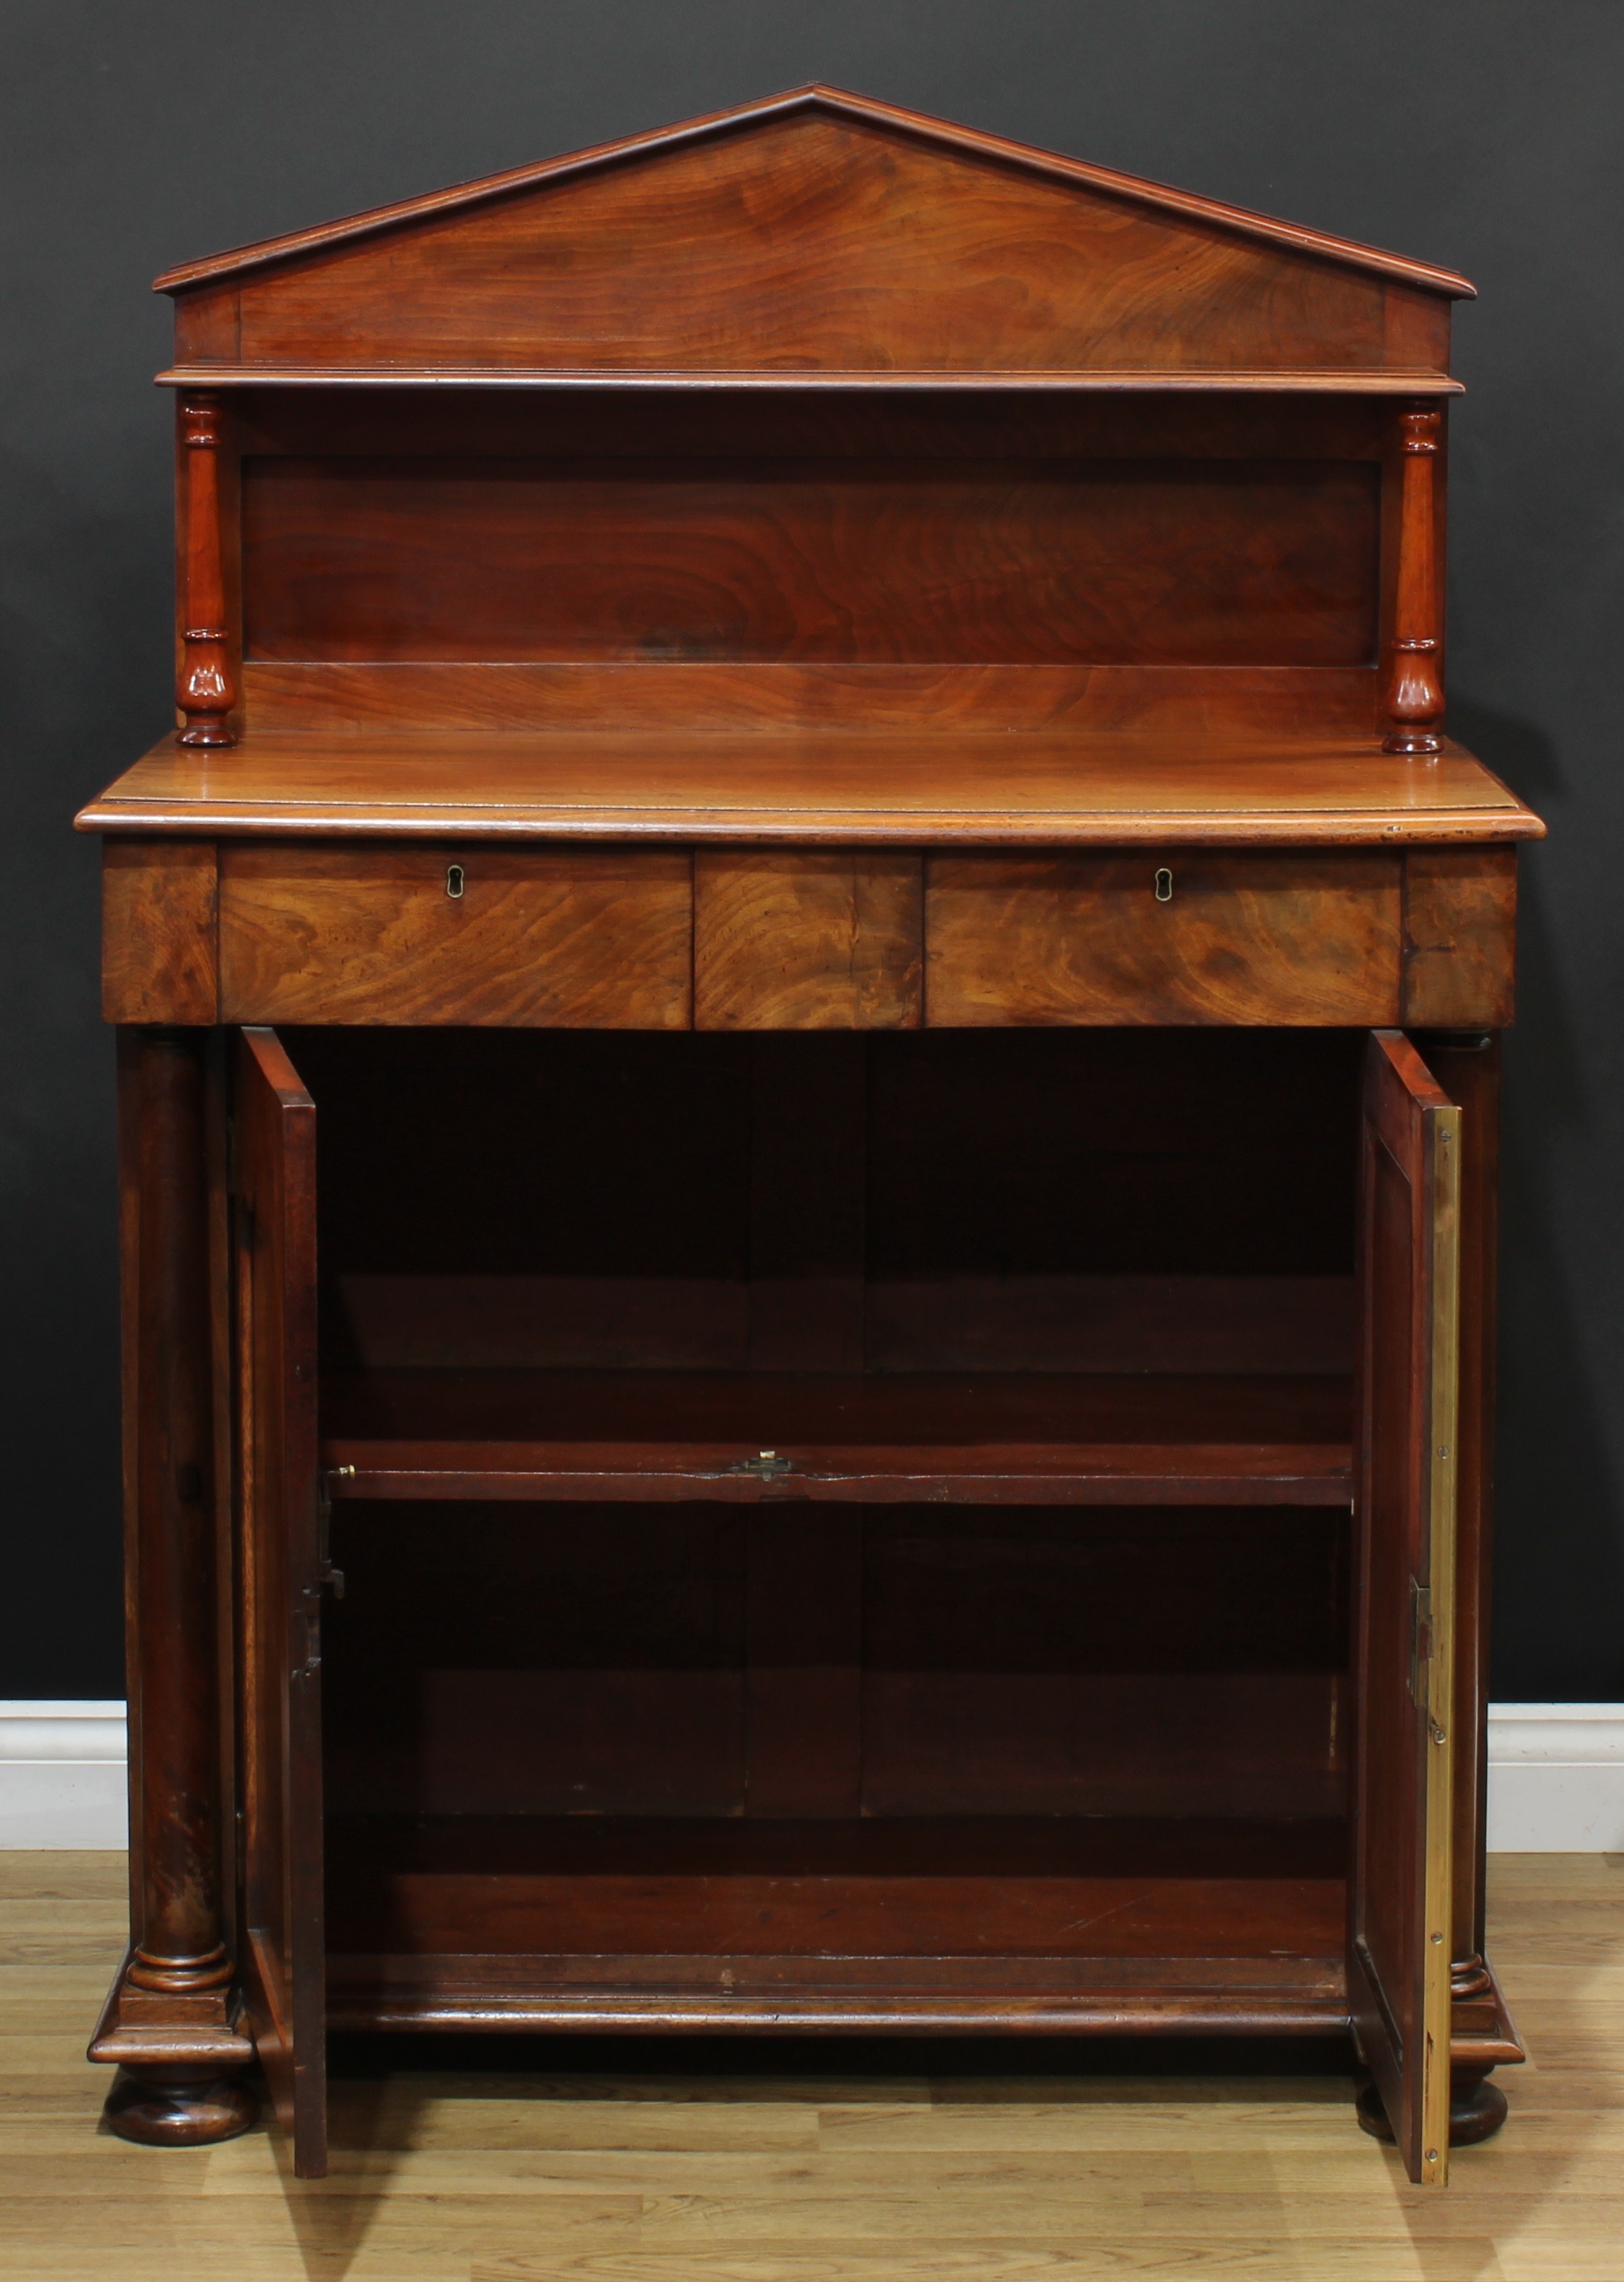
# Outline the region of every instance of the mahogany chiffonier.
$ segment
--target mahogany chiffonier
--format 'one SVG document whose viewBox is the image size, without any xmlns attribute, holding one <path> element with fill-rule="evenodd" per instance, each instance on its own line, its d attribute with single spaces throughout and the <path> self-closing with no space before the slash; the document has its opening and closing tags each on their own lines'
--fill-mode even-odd
<svg viewBox="0 0 1624 2282">
<path fill-rule="evenodd" d="M 1361 2114 L 1426 2181 L 1504 2113 L 1488 2071 L 1522 2053 L 1483 1952 L 1484 1726 L 1498 1036 L 1511 1016 L 1516 847 L 1540 822 L 1442 730 L 1442 581 L 1451 273 L 817 88 L 175 269 L 179 726 L 78 819 L 105 839 L 105 1012 L 119 1037 L 132 1769 L 132 1944 L 92 2043 L 126 2137 L 184 2144 L 242 2129 L 257 2060 L 307 2177 L 323 2169 L 328 2030 L 1347 2034 L 1371 2076 Z"/>
</svg>

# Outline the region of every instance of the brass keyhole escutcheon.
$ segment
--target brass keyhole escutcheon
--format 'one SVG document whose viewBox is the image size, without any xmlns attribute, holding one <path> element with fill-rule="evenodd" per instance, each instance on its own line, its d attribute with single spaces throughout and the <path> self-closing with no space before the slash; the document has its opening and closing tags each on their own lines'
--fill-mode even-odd
<svg viewBox="0 0 1624 2282">
<path fill-rule="evenodd" d="M 1160 903 L 1165 904 L 1171 901 L 1173 893 L 1173 875 L 1170 869 L 1163 867 L 1156 869 L 1154 878 L 1154 889 L 1155 899 Z"/>
<path fill-rule="evenodd" d="M 464 896 L 466 883 L 464 868 L 461 865 L 454 863 L 448 865 L 446 876 L 446 893 L 451 899 L 460 899 Z"/>
</svg>

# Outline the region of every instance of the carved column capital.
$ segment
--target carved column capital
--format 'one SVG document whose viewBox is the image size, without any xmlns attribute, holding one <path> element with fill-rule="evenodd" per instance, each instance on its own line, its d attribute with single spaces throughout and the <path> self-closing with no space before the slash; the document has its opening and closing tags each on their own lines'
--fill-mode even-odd
<svg viewBox="0 0 1624 2282">
<path fill-rule="evenodd" d="M 220 404 L 217 397 L 208 394 L 186 396 L 182 400 L 181 413 L 183 441 L 190 449 L 217 448 L 220 442 Z"/>
</svg>

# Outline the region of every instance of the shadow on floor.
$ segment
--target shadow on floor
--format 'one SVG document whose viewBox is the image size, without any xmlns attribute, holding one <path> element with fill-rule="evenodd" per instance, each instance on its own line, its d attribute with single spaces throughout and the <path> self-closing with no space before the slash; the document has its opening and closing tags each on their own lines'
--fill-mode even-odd
<svg viewBox="0 0 1624 2282">
<path fill-rule="evenodd" d="M 927 2101 L 933 2106 L 1220 2101 L 1344 2105 L 1351 2134 L 1357 2070 L 1346 2038 L 704 2038 L 377 2035 L 334 2037 L 330 2048 L 331 2175 L 321 2183 L 293 2179 L 289 2146 L 273 2128 L 276 2159 L 309 2282 L 344 2282 L 385 2203 L 402 2156 L 422 2143 L 424 2112 L 455 2101 L 781 2103 Z"/>
</svg>

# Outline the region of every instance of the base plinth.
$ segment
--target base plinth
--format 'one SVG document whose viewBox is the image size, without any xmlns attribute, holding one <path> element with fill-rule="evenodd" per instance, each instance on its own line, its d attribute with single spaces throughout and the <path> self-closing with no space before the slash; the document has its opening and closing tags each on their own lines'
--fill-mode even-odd
<svg viewBox="0 0 1624 2282">
<path fill-rule="evenodd" d="M 1506 2095 L 1485 2076 L 1472 2075 L 1456 2077 L 1451 2084 L 1449 2144 L 1452 2147 L 1480 2143 L 1493 2136 L 1505 2121 L 1507 2111 Z M 1371 2136 L 1391 2145 L 1395 2138 L 1377 2088 L 1373 2084 L 1365 2085 L 1356 2099 L 1356 2115 L 1361 2127 Z"/>
<path fill-rule="evenodd" d="M 152 2146 L 177 2147 L 209 2145 L 232 2138 L 247 2130 L 257 2118 L 259 2102 L 253 2092 L 238 2075 L 200 2075 L 196 2069 L 145 2066 L 120 2070 L 104 2108 L 110 2130 L 126 2140 Z"/>
</svg>

